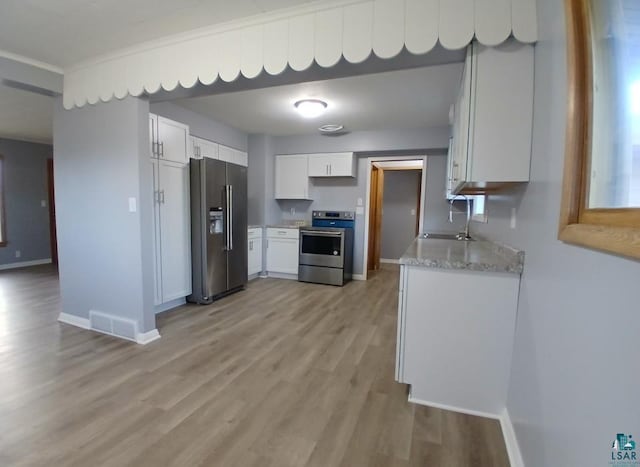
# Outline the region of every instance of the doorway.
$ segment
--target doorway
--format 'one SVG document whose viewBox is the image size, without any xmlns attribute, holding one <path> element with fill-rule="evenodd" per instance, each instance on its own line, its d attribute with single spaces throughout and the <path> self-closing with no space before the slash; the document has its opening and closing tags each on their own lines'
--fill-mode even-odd
<svg viewBox="0 0 640 467">
<path fill-rule="evenodd" d="M 370 158 L 368 162 L 367 205 L 366 210 L 365 251 L 363 272 L 380 270 L 380 264 L 386 262 L 397 262 L 404 251 L 422 229 L 426 186 L 426 155 L 392 158 Z"/>
<path fill-rule="evenodd" d="M 54 186 L 54 176 L 53 159 L 47 159 L 47 182 L 48 198 L 49 220 L 50 243 L 52 263 L 57 266 L 58 262 L 57 242 L 56 221 L 55 207 Z"/>
</svg>

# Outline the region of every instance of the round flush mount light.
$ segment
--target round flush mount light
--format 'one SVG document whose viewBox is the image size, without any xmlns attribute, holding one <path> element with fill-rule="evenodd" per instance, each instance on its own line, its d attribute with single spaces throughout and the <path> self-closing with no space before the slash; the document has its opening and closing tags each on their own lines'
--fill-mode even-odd
<svg viewBox="0 0 640 467">
<path fill-rule="evenodd" d="M 327 124 L 320 127 L 319 128 L 320 133 L 325 134 L 331 134 L 342 133 L 344 129 L 344 126 L 339 124 Z"/>
<path fill-rule="evenodd" d="M 327 107 L 327 103 L 321 100 L 315 99 L 305 99 L 297 101 L 294 105 L 298 112 L 305 118 L 313 118 L 317 117 L 323 113 Z"/>
</svg>

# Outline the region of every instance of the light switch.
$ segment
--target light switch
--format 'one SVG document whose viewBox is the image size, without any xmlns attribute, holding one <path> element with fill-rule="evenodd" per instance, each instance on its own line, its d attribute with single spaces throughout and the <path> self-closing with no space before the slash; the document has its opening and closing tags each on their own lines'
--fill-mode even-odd
<svg viewBox="0 0 640 467">
<path fill-rule="evenodd" d="M 363 206 L 363 199 L 361 198 L 357 198 L 357 206 Z"/>
<path fill-rule="evenodd" d="M 416 211 L 415 209 L 411 209 L 411 215 L 414 216 L 416 215 Z"/>
<path fill-rule="evenodd" d="M 128 199 L 129 205 L 129 212 L 131 212 L 133 213 L 137 211 L 137 204 L 136 199 L 135 197 L 131 197 Z"/>
<path fill-rule="evenodd" d="M 356 214 L 359 215 L 363 215 L 364 213 L 364 207 L 360 206 L 357 206 L 356 209 Z"/>
<path fill-rule="evenodd" d="M 47 200 L 41 200 L 41 207 L 45 208 L 47 206 L 46 201 Z"/>
</svg>

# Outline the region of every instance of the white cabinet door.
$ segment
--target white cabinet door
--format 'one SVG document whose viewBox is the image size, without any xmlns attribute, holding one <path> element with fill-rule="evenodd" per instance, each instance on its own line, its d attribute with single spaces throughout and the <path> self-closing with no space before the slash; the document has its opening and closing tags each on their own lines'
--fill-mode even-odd
<svg viewBox="0 0 640 467">
<path fill-rule="evenodd" d="M 160 159 L 184 164 L 188 164 L 189 127 L 181 123 L 170 120 L 157 115 L 157 141 L 159 145 L 159 151 Z"/>
<path fill-rule="evenodd" d="M 299 254 L 298 249 L 298 240 L 283 238 L 267 238 L 267 268 L 268 272 L 282 273 L 285 274 L 298 275 Z"/>
<path fill-rule="evenodd" d="M 156 152 L 157 134 L 157 116 L 153 114 L 149 114 L 149 134 L 150 142 L 149 153 L 151 158 L 157 158 L 158 156 Z"/>
<path fill-rule="evenodd" d="M 248 153 L 238 150 L 234 150 L 234 163 L 241 166 L 248 167 Z"/>
<path fill-rule="evenodd" d="M 227 162 L 246 167 L 248 166 L 248 154 L 242 151 L 220 144 L 219 147 L 219 159 Z"/>
<path fill-rule="evenodd" d="M 316 178 L 325 177 L 355 177 L 355 159 L 353 153 L 324 153 L 320 154 L 308 154 L 308 176 Z"/>
<path fill-rule="evenodd" d="M 322 154 L 308 154 L 308 176 L 316 178 L 319 177 L 328 177 L 330 168 L 331 161 L 326 155 Z"/>
<path fill-rule="evenodd" d="M 262 238 L 248 238 L 248 275 L 258 274 L 262 272 Z"/>
<path fill-rule="evenodd" d="M 191 291 L 191 254 L 189 180 L 189 168 L 185 165 L 168 161 L 160 160 L 158 165 L 159 194 L 160 255 L 162 303 L 189 295 Z"/>
<path fill-rule="evenodd" d="M 159 181 L 158 176 L 159 162 L 156 158 L 151 158 L 150 161 L 153 183 L 152 209 L 154 222 L 153 227 L 152 241 L 154 256 L 154 304 L 159 306 L 162 302 L 162 291 L 160 278 L 162 277 L 161 267 L 160 232 L 160 216 L 159 211 L 160 207 L 159 200 Z"/>
<path fill-rule="evenodd" d="M 329 163 L 329 176 L 336 177 L 356 177 L 355 168 L 355 159 L 353 153 L 337 153 L 328 155 Z"/>
<path fill-rule="evenodd" d="M 308 159 L 306 155 L 277 155 L 275 159 L 275 199 L 309 199 Z"/>
</svg>

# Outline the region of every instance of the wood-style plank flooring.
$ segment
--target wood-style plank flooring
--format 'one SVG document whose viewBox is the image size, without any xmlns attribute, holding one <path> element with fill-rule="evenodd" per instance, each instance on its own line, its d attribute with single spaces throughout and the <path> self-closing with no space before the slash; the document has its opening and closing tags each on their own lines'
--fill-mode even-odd
<svg viewBox="0 0 640 467">
<path fill-rule="evenodd" d="M 53 267 L 45 266 L 0 273 L 0 466 L 275 466 L 280 467 L 509 466 L 499 422 L 407 403 L 407 387 L 394 382 L 398 270 L 386 267 L 367 282 L 353 282 L 342 288 L 271 279 L 254 280 L 246 290 L 206 307 L 189 305 L 159 316 L 158 325 L 162 338 L 144 347 L 56 322 L 60 310 L 58 280 Z"/>
</svg>

